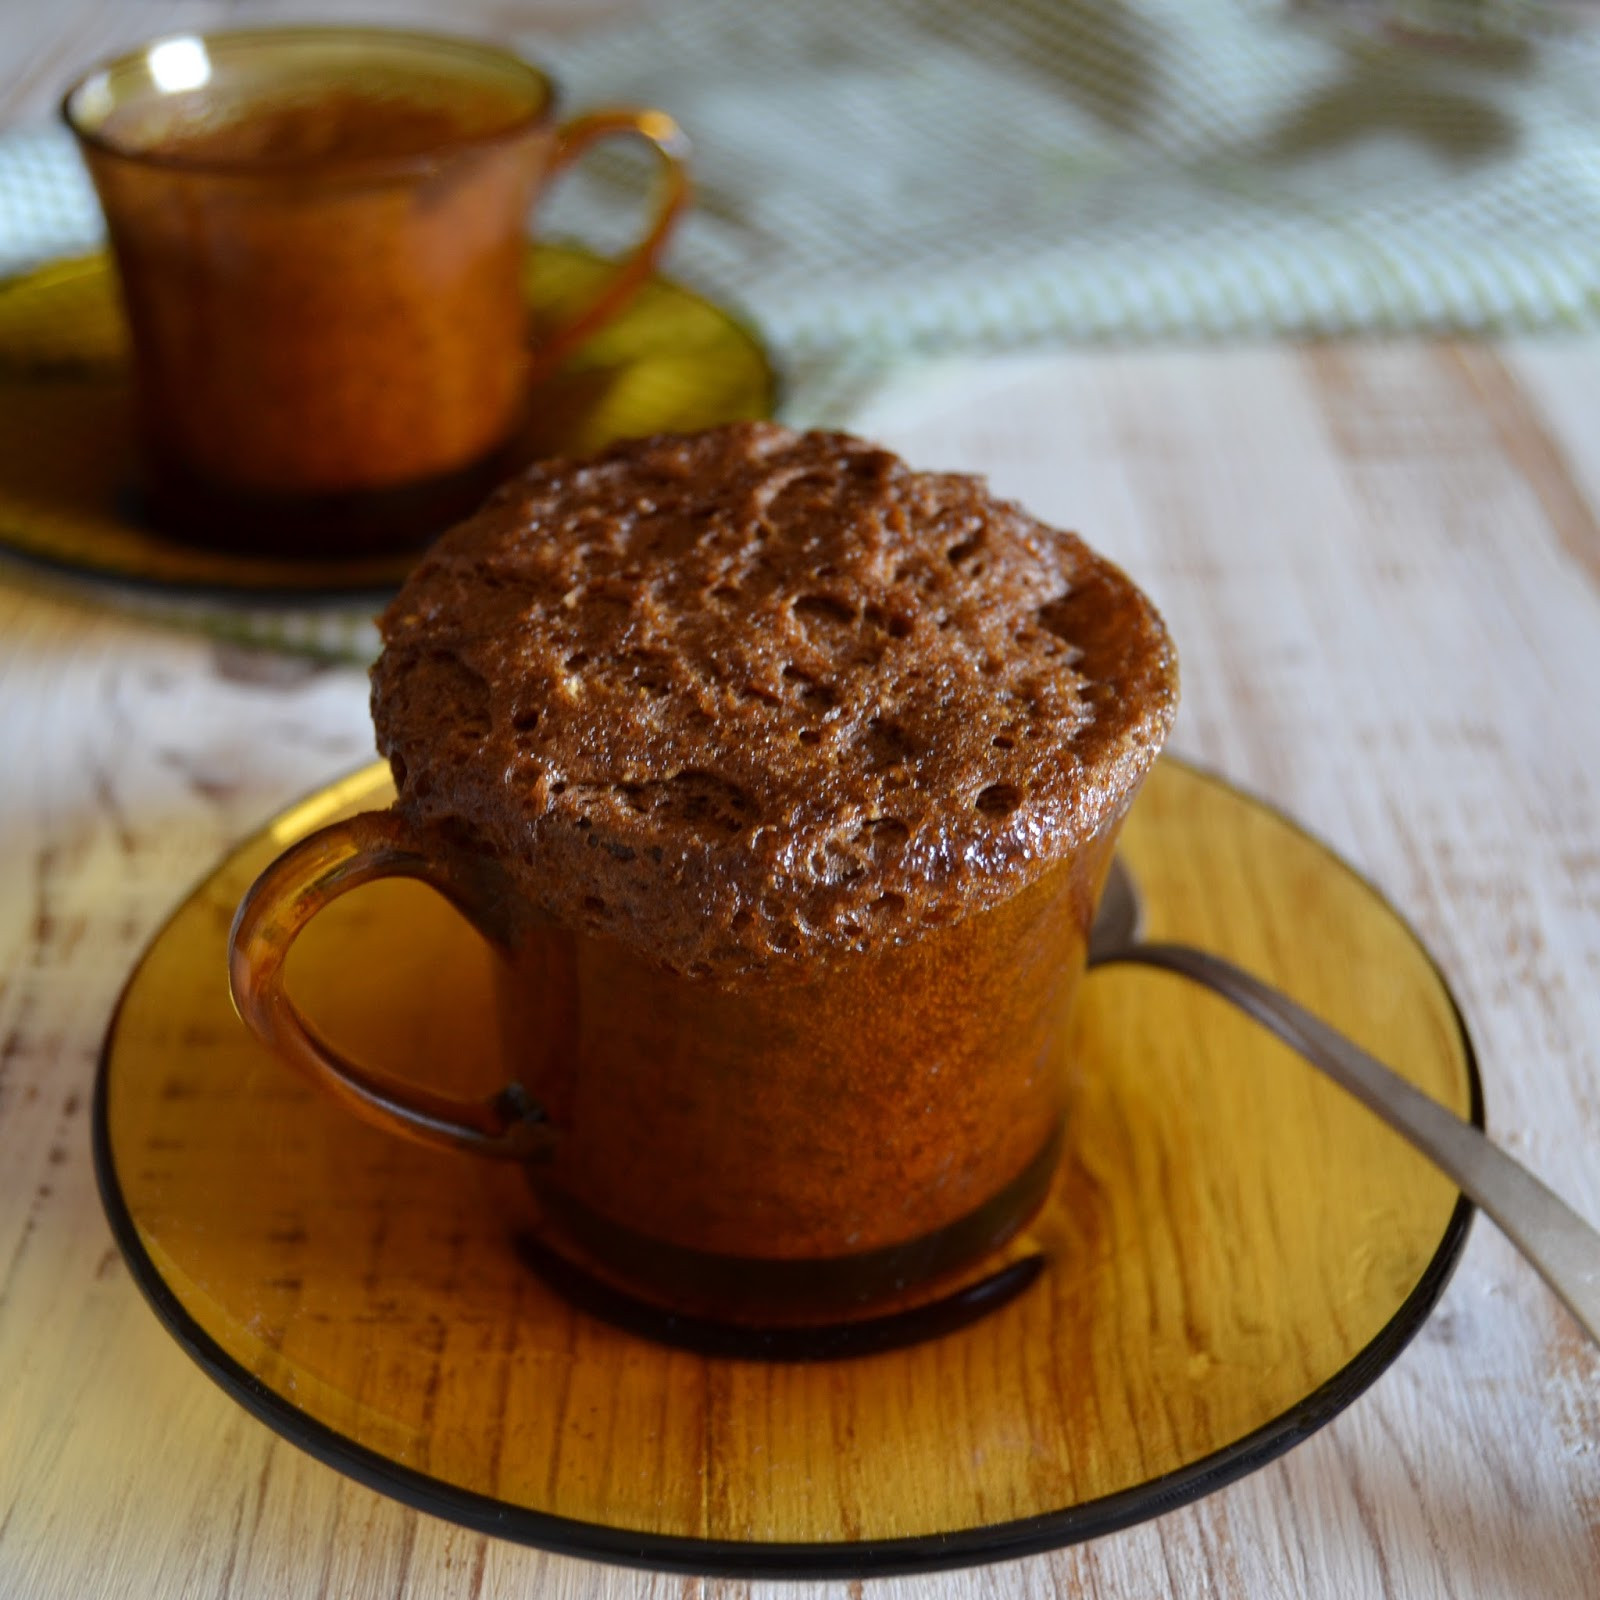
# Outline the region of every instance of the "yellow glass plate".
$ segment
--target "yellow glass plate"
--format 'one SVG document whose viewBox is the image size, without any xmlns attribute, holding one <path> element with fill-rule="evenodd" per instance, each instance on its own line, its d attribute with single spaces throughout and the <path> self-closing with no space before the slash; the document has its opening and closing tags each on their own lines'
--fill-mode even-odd
<svg viewBox="0 0 1600 1600">
<path fill-rule="evenodd" d="M 109 258 L 93 255 L 50 265 L 0 285 L 0 550 L 76 574 L 261 598 L 275 595 L 302 599 L 391 588 L 403 578 L 415 555 L 337 563 L 259 559 L 198 549 L 162 536 L 140 522 L 126 337 Z M 650 280 L 629 307 L 538 389 L 530 451 L 538 455 L 586 454 L 620 438 L 770 416 L 775 404 L 775 376 L 759 339 L 729 312 L 663 277 Z M 526 282 L 534 322 L 560 323 L 609 274 L 609 264 L 578 248 L 543 244 L 529 248 Z"/>
<path fill-rule="evenodd" d="M 242 890 L 286 843 L 335 816 L 388 803 L 388 773 L 374 766 L 302 803 L 228 857 L 175 914 L 131 977 L 105 1044 L 96 1108 L 97 1163 L 107 1212 L 135 1275 L 166 1325 L 206 1370 L 258 1417 L 314 1454 L 378 1489 L 484 1531 L 587 1556 L 697 1571 L 813 1576 L 919 1570 L 1017 1556 L 1155 1516 L 1259 1466 L 1313 1431 L 1372 1382 L 1426 1318 L 1461 1250 L 1471 1209 L 1421 1157 L 1277 1042 L 1206 993 L 1165 974 L 1119 967 L 1091 974 L 1074 1028 L 1082 1071 L 1061 1171 L 1046 1207 L 1014 1249 L 1047 1257 L 1043 1275 L 1013 1302 L 954 1334 L 886 1354 L 811 1364 L 709 1358 L 634 1338 L 567 1305 L 518 1259 L 526 1195 L 514 1172 L 386 1139 L 327 1102 L 257 1045 L 231 1012 L 224 981 L 226 930 Z M 1371 886 L 1276 812 L 1169 758 L 1159 764 L 1126 827 L 1124 854 L 1147 898 L 1151 936 L 1199 942 L 1235 958 L 1327 1017 L 1454 1110 L 1482 1121 L 1477 1073 L 1458 1011 L 1425 950 Z M 300 942 L 291 979 L 307 1007 L 345 1047 L 439 1083 L 497 1087 L 486 989 L 492 957 L 446 906 L 413 883 L 361 889 L 324 914 Z"/>
</svg>

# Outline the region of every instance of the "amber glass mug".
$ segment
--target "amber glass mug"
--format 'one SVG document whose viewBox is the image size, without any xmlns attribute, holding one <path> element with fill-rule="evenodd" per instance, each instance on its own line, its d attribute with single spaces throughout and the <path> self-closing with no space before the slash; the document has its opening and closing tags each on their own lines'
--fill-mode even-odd
<svg viewBox="0 0 1600 1600">
<path fill-rule="evenodd" d="M 414 548 L 472 509 L 513 466 L 533 396 L 531 384 L 620 311 L 649 274 L 687 199 L 686 139 L 662 111 L 609 109 L 557 124 L 549 78 L 513 54 L 462 39 L 372 29 L 300 28 L 165 39 L 92 71 L 65 95 L 62 115 L 78 139 L 105 213 L 133 347 L 138 420 L 154 521 L 195 541 L 250 552 L 339 559 Z M 531 343 L 523 284 L 529 211 L 542 187 L 598 139 L 640 137 L 660 153 L 666 179 L 643 238 L 576 319 Z"/>
<path fill-rule="evenodd" d="M 359 814 L 295 843 L 261 875 L 240 906 L 230 939 L 231 983 L 240 1015 L 265 1043 L 372 1124 L 414 1139 L 523 1163 L 537 1199 L 537 1238 L 568 1264 L 657 1307 L 741 1324 L 777 1325 L 878 1314 L 938 1293 L 1001 1246 L 1043 1203 L 1057 1162 L 1072 1074 L 1067 1023 L 1085 966 L 1088 933 L 1130 794 L 1093 836 L 1000 902 L 903 944 L 833 957 L 809 974 L 726 981 L 668 973 L 605 938 L 551 924 L 496 859 L 415 827 L 396 811 Z M 330 901 L 375 878 L 417 878 L 447 897 L 498 952 L 497 992 L 504 1089 L 484 1100 L 457 1099 L 341 1055 L 302 1014 L 285 989 L 284 964 L 295 937 Z"/>
</svg>

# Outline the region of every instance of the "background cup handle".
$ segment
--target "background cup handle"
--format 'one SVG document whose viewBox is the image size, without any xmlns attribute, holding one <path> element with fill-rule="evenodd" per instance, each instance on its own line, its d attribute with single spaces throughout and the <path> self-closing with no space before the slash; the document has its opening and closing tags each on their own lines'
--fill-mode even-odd
<svg viewBox="0 0 1600 1600">
<path fill-rule="evenodd" d="M 420 1142 L 520 1162 L 548 1155 L 553 1137 L 541 1108 L 521 1086 L 513 1083 L 487 1099 L 463 1099 L 434 1092 L 351 1061 L 322 1037 L 290 998 L 285 985 L 285 962 L 294 940 L 316 914 L 351 889 L 380 878 L 409 876 L 444 894 L 497 948 L 504 948 L 464 888 L 400 817 L 390 812 L 371 812 L 333 823 L 292 846 L 261 874 L 240 904 L 229 938 L 230 987 L 238 1014 L 260 1039 L 370 1124 Z"/>
<path fill-rule="evenodd" d="M 659 110 L 606 109 L 580 115 L 560 125 L 546 173 L 547 181 L 572 165 L 590 146 L 606 138 L 621 136 L 642 138 L 657 149 L 664 165 L 665 184 L 649 227 L 641 241 L 615 265 L 612 275 L 589 303 L 564 325 L 542 335 L 532 353 L 532 380 L 540 380 L 560 365 L 574 350 L 625 307 L 649 277 L 692 193 L 688 172 L 689 140 L 672 117 Z"/>
</svg>

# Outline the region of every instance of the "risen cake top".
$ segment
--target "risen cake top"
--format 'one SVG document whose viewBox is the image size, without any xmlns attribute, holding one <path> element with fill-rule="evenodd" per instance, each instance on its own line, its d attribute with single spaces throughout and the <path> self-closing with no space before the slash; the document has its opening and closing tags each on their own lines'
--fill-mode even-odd
<svg viewBox="0 0 1600 1600">
<path fill-rule="evenodd" d="M 744 423 L 700 434 L 631 441 L 587 462 L 548 461 L 515 480 L 430 551 L 380 621 L 386 647 L 373 672 L 373 716 L 407 816 L 477 842 L 502 860 L 531 899 L 563 924 L 608 934 L 650 960 L 676 970 L 729 978 L 913 937 L 1006 897 L 1114 815 L 1153 758 L 1176 712 L 1177 662 L 1162 622 L 1142 593 L 1074 536 L 1046 528 L 969 477 L 914 472 L 891 453 L 847 436 Z"/>
</svg>

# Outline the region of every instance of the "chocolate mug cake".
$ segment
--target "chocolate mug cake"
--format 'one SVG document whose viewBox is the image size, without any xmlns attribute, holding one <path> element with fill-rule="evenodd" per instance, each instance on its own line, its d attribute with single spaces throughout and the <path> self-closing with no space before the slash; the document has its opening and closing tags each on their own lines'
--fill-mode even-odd
<svg viewBox="0 0 1600 1600">
<path fill-rule="evenodd" d="M 744 423 L 692 436 L 633 440 L 586 462 L 545 462 L 513 481 L 429 552 L 383 617 L 372 714 L 398 790 L 394 808 L 304 841 L 267 872 L 241 910 L 233 965 L 243 1013 L 260 1032 L 391 1128 L 527 1159 L 547 1244 L 605 1278 L 670 1308 L 754 1321 L 840 1315 L 892 1302 L 983 1257 L 1026 1220 L 1046 1192 L 1059 1148 L 1070 1072 L 1066 1029 L 1095 905 L 1119 825 L 1169 730 L 1177 704 L 1177 660 L 1159 615 L 1128 579 L 1071 535 L 1048 528 L 968 477 L 914 472 L 890 453 L 848 436 Z M 359 879 L 397 870 L 426 878 L 453 899 L 504 954 L 498 994 L 512 1088 L 489 1106 L 445 1106 L 332 1056 L 281 994 L 281 951 L 318 906 Z"/>
</svg>

